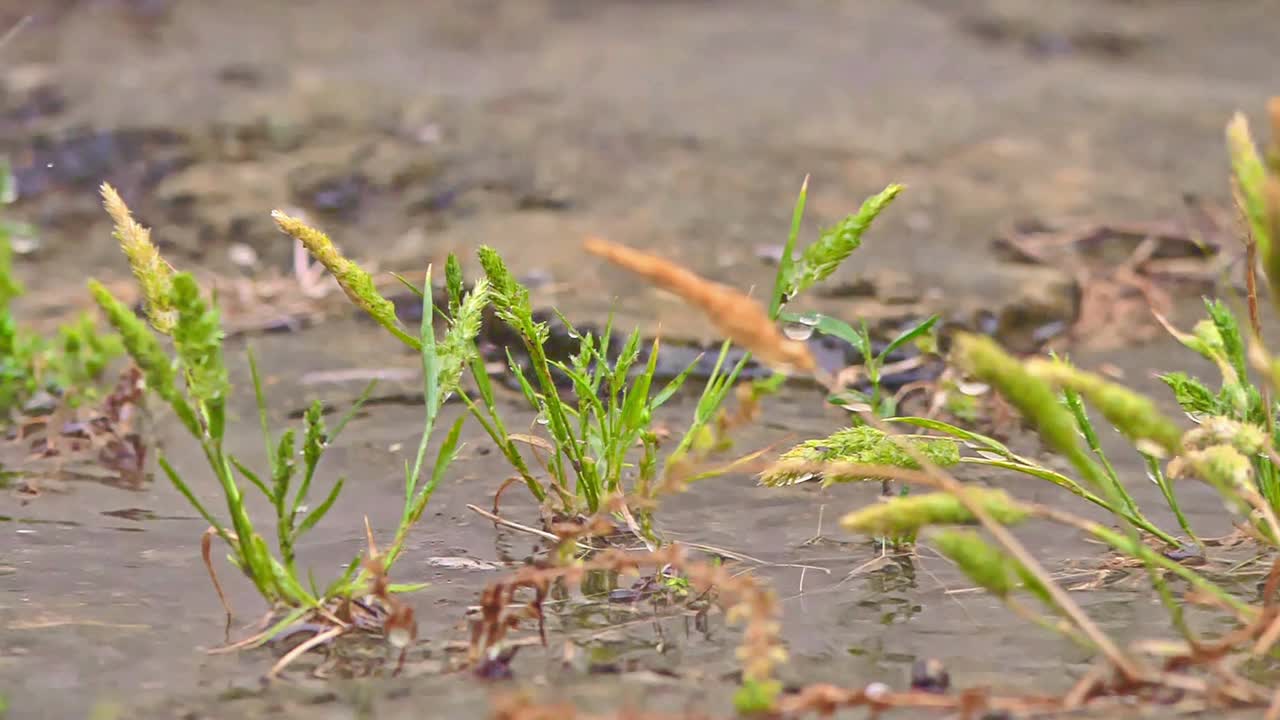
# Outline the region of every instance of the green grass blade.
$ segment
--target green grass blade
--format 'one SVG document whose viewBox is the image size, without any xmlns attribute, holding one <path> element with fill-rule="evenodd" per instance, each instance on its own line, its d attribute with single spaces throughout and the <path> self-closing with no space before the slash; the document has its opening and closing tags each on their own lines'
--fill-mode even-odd
<svg viewBox="0 0 1280 720">
<path fill-rule="evenodd" d="M 412 292 L 420 299 L 425 299 L 425 291 L 419 288 L 406 278 L 398 273 L 392 272 L 392 276 Z"/>
<path fill-rule="evenodd" d="M 268 408 L 262 381 L 256 359 L 256 355 L 251 346 L 246 346 L 245 350 L 250 371 L 260 423 L 261 431 L 265 445 L 266 457 L 269 461 L 275 456 L 274 443 L 270 430 Z M 271 493 L 263 492 L 269 497 L 273 497 Z M 256 483 L 261 487 L 261 483 Z"/>
<path fill-rule="evenodd" d="M 654 396 L 650 403 L 650 410 L 655 409 L 663 405 L 672 397 L 676 394 L 685 383 L 690 375 L 696 368 L 705 354 L 701 352 L 690 364 L 675 377 L 664 385 Z"/>
<path fill-rule="evenodd" d="M 246 645 L 247 648 L 257 648 L 269 642 L 281 632 L 298 622 L 311 611 L 312 607 L 299 607 L 289 612 L 278 621 L 272 625 L 252 642 Z"/>
<path fill-rule="evenodd" d="M 782 307 L 789 299 L 794 263 L 794 250 L 800 231 L 807 198 L 809 178 L 807 175 L 803 182 L 793 209 L 792 220 L 788 237 L 780 257 L 769 308 L 769 317 L 777 321 Z"/>
<path fill-rule="evenodd" d="M 329 585 L 321 597 L 328 598 L 342 596 L 349 596 L 353 589 L 351 585 L 352 579 L 359 570 L 361 566 L 361 562 L 362 554 L 357 554 L 347 566 L 342 575 Z"/>
<path fill-rule="evenodd" d="M 800 314 L 785 312 L 780 315 L 784 321 L 792 323 L 801 323 L 812 326 L 815 331 L 821 334 L 833 336 L 849 344 L 858 350 L 864 359 L 871 359 L 873 355 L 871 349 L 864 336 L 848 324 L 838 319 L 816 313 L 816 324 L 814 324 L 815 314 Z"/>
<path fill-rule="evenodd" d="M 173 486 L 184 496 L 191 505 L 205 520 L 211 527 L 215 528 L 224 541 L 231 547 L 235 548 L 236 544 L 228 534 L 226 528 L 207 510 L 177 473 L 165 456 L 159 454 L 157 461 Z"/>
<path fill-rule="evenodd" d="M 396 594 L 403 594 L 417 592 L 431 586 L 430 583 L 389 583 L 387 587 L 389 592 Z"/>
<path fill-rule="evenodd" d="M 333 443 L 343 431 L 348 424 L 358 413 L 367 402 L 372 395 L 379 383 L 376 379 L 369 382 L 361 393 L 346 412 L 341 416 L 338 422 L 328 434 L 325 439 L 325 444 L 328 445 Z"/>
<path fill-rule="evenodd" d="M 940 318 L 938 315 L 934 315 L 907 330 L 892 340 L 881 352 L 878 359 L 881 362 L 890 355 L 897 349 L 907 343 L 927 333 L 933 328 Z"/>
<path fill-rule="evenodd" d="M 1098 496 L 1087 490 L 1069 477 L 1040 466 L 1024 464 L 1016 461 L 966 457 L 961 459 L 962 463 L 973 464 L 1010 470 L 1050 482 L 1080 497 L 1095 503 L 1111 512 L 1116 512 L 1124 510 L 1112 508 L 1110 504 Z"/>
<path fill-rule="evenodd" d="M 885 422 L 895 422 L 907 424 L 925 429 L 938 431 L 983 447 L 991 451 L 1011 459 L 1021 459 L 1004 444 L 988 436 L 961 428 L 942 421 L 929 418 L 904 416 L 887 418 Z"/>
<path fill-rule="evenodd" d="M 335 483 L 330 492 L 322 503 L 304 517 L 302 521 L 298 526 L 293 538 L 295 541 L 305 533 L 314 527 L 328 512 L 336 501 L 346 480 L 339 478 Z"/>
<path fill-rule="evenodd" d="M 228 458 L 234 467 L 252 484 L 263 493 L 264 496 L 270 499 L 274 498 L 272 491 L 264 484 L 257 474 L 244 465 L 235 457 L 229 455 Z"/>
<path fill-rule="evenodd" d="M 1196 545 L 1203 549 L 1204 545 L 1190 526 L 1189 522 L 1182 511 L 1173 490 L 1172 485 L 1162 469 L 1158 459 L 1148 454 L 1143 454 L 1149 476 L 1160 490 L 1176 519 L 1183 531 Z"/>
<path fill-rule="evenodd" d="M 639 429 L 648 425 L 649 420 L 648 413 L 650 406 L 650 392 L 659 354 L 659 345 L 655 343 L 651 351 L 643 373 L 635 378 L 623 401 L 622 418 L 625 427 Z"/>
<path fill-rule="evenodd" d="M 422 318 L 419 334 L 420 356 L 423 373 L 424 387 L 423 396 L 426 407 L 425 434 L 429 434 L 442 401 L 442 389 L 440 385 L 440 360 L 435 339 L 433 322 L 434 304 L 431 293 L 425 292 L 422 297 Z M 429 267 L 425 275 L 424 287 L 431 287 L 431 268 Z"/>
</svg>

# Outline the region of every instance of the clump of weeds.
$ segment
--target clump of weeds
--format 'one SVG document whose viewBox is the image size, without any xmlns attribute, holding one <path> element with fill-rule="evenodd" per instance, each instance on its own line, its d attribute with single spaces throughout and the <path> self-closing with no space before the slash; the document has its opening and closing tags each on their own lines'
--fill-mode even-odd
<svg viewBox="0 0 1280 720">
<path fill-rule="evenodd" d="M 442 405 L 458 388 L 463 367 L 468 365 L 488 289 L 480 282 L 468 295 L 459 294 L 453 324 L 439 341 L 430 320 L 434 312 L 429 293 L 424 294 L 424 322 L 416 337 L 409 336 L 422 359 L 425 414 L 421 440 L 411 465 L 406 462 L 403 512 L 388 549 L 379 553 L 369 532 L 369 548 L 324 589 L 316 585 L 309 573 L 304 577 L 296 563 L 297 543 L 338 503 L 344 482 L 339 478 L 320 502 L 309 508 L 311 490 L 322 458 L 359 406 L 359 402 L 332 428 L 326 426 L 319 402 L 307 409 L 299 432 L 289 428 L 275 437 L 270 427 L 268 407 L 258 366 L 250 351 L 249 362 L 269 466 L 262 472 L 253 470 L 225 448 L 227 404 L 232 392 L 224 359 L 223 335 L 217 307 L 205 298 L 191 273 L 176 271 L 159 255 L 147 229 L 137 223 L 114 188 L 103 185 L 104 204 L 115 225 L 115 233 L 144 295 L 146 319 L 140 318 L 97 281 L 89 281 L 93 298 L 122 338 L 125 349 L 141 371 L 148 390 L 166 404 L 180 425 L 199 445 L 226 501 L 223 518 L 199 500 L 190 481 L 161 454 L 158 461 L 166 477 L 211 526 L 204 538 L 203 553 L 216 589 L 227 605 L 210 560 L 212 539 L 219 538 L 229 551 L 228 560 L 245 575 L 272 609 L 268 629 L 230 648 L 260 644 L 294 627 L 310 628 L 314 635 L 280 660 L 272 674 L 304 651 L 356 631 L 378 632 L 402 652 L 417 634 L 412 611 L 392 595 L 411 587 L 391 585 L 386 577 L 397 559 L 412 528 L 418 523 L 434 490 L 458 451 L 462 418 L 452 424 L 428 472 L 426 452 Z M 270 502 L 276 527 L 273 548 L 246 506 L 246 491 L 258 492 Z M 349 282 L 358 301 L 369 286 Z"/>
<path fill-rule="evenodd" d="M 550 561 L 521 569 L 515 577 L 487 588 L 472 624 L 471 662 L 482 675 L 503 676 L 514 648 L 504 642 L 508 631 L 522 619 L 542 620 L 542 603 L 552 582 L 581 582 L 591 571 L 652 568 L 667 589 L 704 594 L 712 588 L 729 606 L 730 617 L 748 619 L 742 654 L 746 667 L 738 703 L 745 709 L 767 708 L 780 689 L 771 671 L 783 658 L 773 596 L 749 575 L 734 575 L 717 565 L 689 561 L 679 546 L 661 546 L 651 523 L 655 498 L 688 482 L 726 471 L 743 461 L 707 469 L 705 455 L 726 445 L 727 434 L 739 423 L 749 421 L 762 388 L 747 384 L 738 387 L 739 411 L 732 414 L 723 409 L 749 356 L 726 368 L 729 347 L 735 342 L 788 370 L 814 370 L 813 360 L 803 343 L 786 339 L 759 304 L 734 289 L 712 283 L 666 260 L 591 238 L 588 249 L 672 289 L 720 320 L 726 337 L 713 370 L 696 403 L 690 425 L 664 458 L 660 458 L 661 440 L 654 427 L 654 414 L 682 388 L 695 363 L 659 388 L 654 383 L 660 340 L 643 361 L 640 331 L 631 331 L 616 354 L 611 354 L 613 323 L 608 323 L 599 337 L 564 323 L 579 340 L 578 352 L 565 363 L 547 356 L 548 326 L 535 318 L 528 290 L 518 283 L 497 252 L 484 246 L 477 252 L 485 276 L 475 285 L 485 287 L 497 317 L 515 331 L 529 360 L 526 368 L 508 351 L 508 368 L 549 439 L 512 431 L 471 335 L 464 349 L 476 392 L 459 395 L 516 472 L 515 479 L 549 510 L 548 524 L 561 539 Z M 326 235 L 278 211 L 276 223 L 330 270 L 355 303 L 404 344 L 414 348 L 420 342 L 400 327 L 391 304 L 373 291 L 359 267 L 339 254 Z M 446 306 L 437 310 L 448 319 L 463 314 L 464 279 L 458 258 L 449 256 L 445 274 Z M 649 548 L 635 552 L 589 544 L 594 539 L 613 537 L 616 526 L 608 518 L 618 519 Z M 518 589 L 534 593 L 531 602 L 515 604 Z M 426 300 L 433 288 L 412 288 Z M 431 322 L 432 307 L 426 308 L 424 327 Z M 566 377 L 571 391 L 561 389 Z"/>
<path fill-rule="evenodd" d="M 728 367 L 729 340 L 725 342 L 695 407 L 691 423 L 664 461 L 660 458 L 661 440 L 654 426 L 654 414 L 683 387 L 697 361 L 659 388 L 655 382 L 660 344 L 656 342 L 643 361 L 640 330 L 632 331 L 616 354 L 612 354 L 614 328 L 611 320 L 600 336 L 576 330 L 566 319 L 560 318 L 579 341 L 578 351 L 566 363 L 549 357 L 546 347 L 549 337 L 548 325 L 536 319 L 528 290 L 516 280 L 496 251 L 484 246 L 477 253 L 485 275 L 475 286 L 488 287 L 486 296 L 498 318 L 515 332 L 529 358 L 528 370 L 508 352 L 508 364 L 523 397 L 550 438 L 515 431 L 501 410 L 490 374 L 475 345 L 475 334 L 457 342 L 474 386 L 474 392 L 460 392 L 460 397 L 516 473 L 515 477 L 548 512 L 548 521 L 594 516 L 605 507 L 607 498 L 626 495 L 642 502 L 616 507 L 631 533 L 656 546 L 658 541 L 646 503 L 671 484 L 673 478 L 704 477 L 715 472 L 690 468 L 699 454 L 720 444 L 731 422 L 720 412 L 749 356 Z M 353 302 L 407 346 L 417 348 L 420 342 L 401 328 L 391 303 L 376 293 L 363 270 L 340 254 L 325 234 L 277 211 L 274 216 L 281 230 L 297 240 L 335 276 Z M 448 306 L 434 309 L 447 318 L 458 318 L 463 304 L 464 278 L 457 257 L 449 256 L 444 280 Z M 425 298 L 432 288 L 411 288 Z M 561 388 L 565 378 L 571 390 Z M 533 470 L 540 463 L 544 473 Z"/>
<path fill-rule="evenodd" d="M 0 425 L 7 424 L 20 416 L 45 415 L 58 406 L 78 407 L 101 398 L 104 374 L 111 361 L 122 353 L 119 337 L 99 331 L 92 316 L 87 314 L 59 328 L 55 337 L 47 337 L 20 325 L 12 304 L 25 291 L 14 270 L 12 260 L 12 238 L 31 234 L 32 230 L 24 225 L 0 218 Z M 0 164 L 0 204 L 9 205 L 15 201 L 14 180 L 7 164 Z"/>
<path fill-rule="evenodd" d="M 1036 430 L 1043 445 L 1066 460 L 1072 471 L 1059 472 L 1018 454 L 993 438 L 947 423 L 920 417 L 879 418 L 867 407 L 862 418 L 898 451 L 867 451 L 865 441 L 840 458 L 802 445 L 765 474 L 785 478 L 802 472 L 849 479 L 891 477 L 927 492 L 888 500 L 847 514 L 840 522 L 846 530 L 867 535 L 920 536 L 1011 611 L 1096 653 L 1100 661 L 1065 696 L 1052 700 L 1053 709 L 1104 708 L 1109 703 L 1178 703 L 1185 708 L 1269 707 L 1267 717 L 1280 717 L 1280 697 L 1265 679 L 1276 673 L 1275 649 L 1280 640 L 1280 491 L 1274 394 L 1280 389 L 1280 365 L 1264 349 L 1254 268 L 1260 264 L 1272 288 L 1273 306 L 1280 308 L 1280 152 L 1280 97 L 1271 101 L 1272 143 L 1265 154 L 1258 153 L 1242 115 L 1232 119 L 1227 131 L 1235 194 L 1244 222 L 1248 255 L 1247 332 L 1224 302 L 1205 301 L 1209 317 L 1187 333 L 1164 324 L 1186 346 L 1214 363 L 1221 377 L 1217 387 L 1180 372 L 1161 376 L 1194 426 L 1190 429 L 1162 413 L 1151 399 L 1056 356 L 1015 359 L 989 338 L 965 334 L 954 338 L 951 361 L 975 381 L 987 384 Z M 1166 612 L 1178 640 L 1139 641 L 1123 646 L 1104 632 L 1019 541 L 1012 529 L 1033 521 L 1050 522 L 1092 538 L 1144 573 Z M 1258 556 L 1246 564 L 1265 568 L 1260 598 L 1231 591 L 1238 579 L 1234 570 L 1211 571 L 1204 561 L 1215 544 L 1198 537 L 1179 504 L 1177 484 L 1194 480 L 1210 486 L 1235 521 L 1241 538 L 1252 538 Z M 1118 529 L 1057 508 L 1020 500 L 1002 491 L 961 484 L 942 467 L 959 463 L 1010 470 L 1052 483 L 1109 513 Z M 1178 523 L 1182 538 L 1154 524 L 1140 509 L 1127 481 L 1103 451 L 1093 416 L 1099 415 L 1130 442 Z M 867 692 L 810 688 L 810 702 L 828 709 L 867 702 Z M 1235 627 L 1211 637 L 1193 627 L 1187 612 L 1192 605 L 1215 611 Z M 943 433 L 935 441 L 895 434 L 894 424 Z M 944 438 L 974 453 L 960 458 L 929 444 Z M 994 708 L 979 702 L 972 711 Z"/>
</svg>

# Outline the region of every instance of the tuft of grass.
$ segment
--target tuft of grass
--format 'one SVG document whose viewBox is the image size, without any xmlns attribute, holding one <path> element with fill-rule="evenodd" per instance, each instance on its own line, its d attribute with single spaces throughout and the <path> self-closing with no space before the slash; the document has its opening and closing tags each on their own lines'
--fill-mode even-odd
<svg viewBox="0 0 1280 720">
<path fill-rule="evenodd" d="M 1190 332 L 1181 332 L 1160 318 L 1174 338 L 1215 365 L 1221 378 L 1215 386 L 1183 372 L 1160 375 L 1194 428 L 1162 413 L 1153 399 L 1072 365 L 1063 357 L 1016 359 L 989 338 L 966 334 L 955 337 L 950 361 L 968 376 L 988 384 L 1029 422 L 1046 448 L 1067 460 L 1072 470 L 1062 473 L 1017 454 L 999 441 L 972 430 L 928 418 L 896 417 L 881 422 L 873 405 L 863 407 L 865 421 L 878 429 L 894 423 L 940 434 L 965 456 L 932 457 L 923 437 L 849 432 L 799 445 L 767 472 L 766 477 L 789 478 L 800 472 L 850 478 L 886 477 L 930 489 L 926 494 L 895 497 L 845 515 L 844 528 L 867 535 L 913 537 L 919 532 L 973 581 L 1021 616 L 1104 655 L 1125 683 L 1164 682 L 1107 636 L 1036 561 L 1010 529 L 1029 520 L 1049 521 L 1092 537 L 1141 568 L 1188 649 L 1184 666 L 1195 667 L 1204 642 L 1186 620 L 1189 598 L 1230 613 L 1239 625 L 1231 639 L 1215 646 L 1216 657 L 1268 654 L 1275 643 L 1275 628 L 1265 607 L 1251 604 L 1206 575 L 1156 548 L 1180 548 L 1184 541 L 1147 519 L 1122 476 L 1105 453 L 1093 417 L 1096 413 L 1130 442 L 1187 538 L 1201 545 L 1179 504 L 1178 481 L 1197 479 L 1209 485 L 1268 554 L 1280 546 L 1280 453 L 1274 393 L 1280 392 L 1280 364 L 1265 351 L 1254 282 L 1248 283 L 1249 326 L 1244 330 L 1225 302 L 1206 299 L 1207 317 Z M 1243 217 L 1250 259 L 1258 258 L 1280 310 L 1280 250 L 1280 99 L 1270 106 L 1276 134 L 1265 160 L 1255 148 L 1243 116 L 1235 116 L 1226 130 L 1235 192 Z M 961 485 L 941 468 L 956 462 L 1010 470 L 1049 482 L 1109 512 L 1119 530 L 1056 508 L 1013 499 L 1002 491 Z M 1048 616 L 1021 603 L 1019 590 L 1032 596 L 1048 611 Z M 1252 686 L 1240 691 L 1253 697 L 1270 697 L 1265 688 Z M 953 526 L 981 524 L 992 542 L 978 532 Z M 1279 564 L 1268 580 L 1268 594 L 1280 580 Z M 1179 583 L 1191 592 L 1186 598 L 1174 594 Z M 788 270 L 779 272 L 779 284 L 796 273 Z M 775 308 L 788 297 L 784 286 Z"/>
<path fill-rule="evenodd" d="M 148 304 L 147 320 L 138 317 L 95 279 L 88 284 L 93 298 L 119 334 L 129 355 L 142 372 L 148 389 L 167 404 L 185 430 L 199 444 L 226 504 L 222 518 L 200 500 L 194 483 L 180 473 L 161 452 L 158 461 L 167 478 L 208 523 L 229 550 L 229 561 L 242 571 L 269 604 L 291 611 L 282 622 L 296 621 L 298 611 L 320 610 L 329 600 L 361 594 L 371 583 L 385 591 L 385 575 L 402 549 L 410 529 L 418 523 L 436 486 L 458 451 L 462 417 L 453 423 L 425 481 L 426 453 L 440 411 L 449 396 L 458 391 L 462 368 L 468 364 L 487 291 L 482 284 L 460 300 L 455 322 L 438 342 L 435 336 L 430 292 L 424 295 L 424 322 L 414 343 L 421 353 L 426 414 L 417 456 L 405 469 L 405 498 L 401 520 L 389 549 L 364 571 L 358 557 L 323 591 L 303 576 L 296 563 L 298 544 L 338 503 L 345 481 L 339 477 L 320 501 L 310 508 L 311 490 L 324 455 L 374 387 L 373 383 L 332 429 L 326 425 L 318 400 L 305 413 L 301 429 L 286 429 L 277 438 L 270 429 L 270 410 L 256 358 L 249 350 L 248 359 L 268 465 L 267 472 L 255 471 L 225 448 L 228 400 L 233 392 L 224 356 L 224 335 L 216 305 L 206 301 L 193 275 L 170 268 L 150 242 L 149 231 L 135 222 L 117 192 L 104 185 L 104 203 L 116 224 L 116 232 Z M 251 516 L 244 495 L 251 487 L 270 503 L 276 528 L 274 548 L 269 545 L 262 524 Z M 345 277 L 366 277 L 351 269 Z M 356 283 L 359 293 L 372 287 Z"/>
<path fill-rule="evenodd" d="M 24 289 L 15 272 L 12 259 L 12 237 L 17 234 L 30 234 L 30 229 L 6 219 L 0 219 L 0 425 L 8 420 L 39 392 L 47 392 L 61 402 L 74 407 L 98 398 L 103 388 L 102 380 L 107 367 L 123 350 L 118 337 L 99 330 L 93 317 L 87 314 L 59 327 L 55 337 L 46 337 L 21 326 L 12 307 L 13 301 L 23 294 Z M 11 204 L 15 199 L 12 176 L 7 163 L 0 163 L 0 204 Z"/>
<path fill-rule="evenodd" d="M 546 348 L 550 335 L 547 323 L 536 320 L 528 289 L 518 282 L 496 250 L 481 246 L 477 254 L 485 275 L 465 298 L 462 265 L 451 254 L 446 264 L 445 287 L 449 307 L 439 311 L 463 331 L 450 335 L 438 346 L 441 369 L 455 383 L 468 370 L 476 392 L 459 394 L 469 410 L 538 502 L 552 502 L 555 510 L 569 516 L 600 512 L 609 498 L 624 494 L 650 497 L 664 486 L 666 474 L 692 451 L 699 450 L 748 357 L 729 369 L 723 365 L 730 346 L 726 343 L 699 400 L 690 426 L 664 464 L 659 457 L 659 439 L 653 427 L 654 414 L 682 388 L 697 361 L 659 388 L 655 382 L 660 342 L 655 342 L 644 358 L 638 329 L 629 334 L 615 355 L 610 354 L 614 332 L 612 319 L 599 337 L 578 331 L 563 317 L 570 334 L 579 338 L 578 352 L 566 362 L 549 357 Z M 525 400 L 550 439 L 515 431 L 501 410 L 489 373 L 475 345 L 482 311 L 488 303 L 499 319 L 515 331 L 529 360 L 527 369 L 508 351 L 509 366 Z M 300 241 L 331 271 L 351 299 L 405 344 L 418 348 L 425 344 L 406 336 L 362 269 L 339 253 L 325 234 L 279 212 L 274 215 L 282 230 Z M 645 511 L 637 509 L 638 529 L 652 540 L 651 525 Z M 431 287 L 415 290 L 429 307 Z M 424 328 L 438 310 L 431 306 L 424 316 Z M 573 392 L 563 390 L 558 379 L 566 378 Z M 534 470 L 538 464 L 545 466 L 545 478 Z"/>
<path fill-rule="evenodd" d="M 494 306 L 499 316 L 518 333 L 530 360 L 531 377 L 509 354 L 509 365 L 528 404 L 550 436 L 546 461 L 550 486 L 561 512 L 572 514 L 599 512 L 605 499 L 620 494 L 653 497 L 666 471 L 693 450 L 723 404 L 747 357 L 727 371 L 724 364 L 730 346 L 726 341 L 696 407 L 692 423 L 664 465 L 659 458 L 659 440 L 653 429 L 654 414 L 683 387 L 697 360 L 660 388 L 654 384 L 661 342 L 654 342 L 642 364 L 640 330 L 632 330 L 614 358 L 609 356 L 613 327 L 612 318 L 599 338 L 577 331 L 563 316 L 561 320 L 579 340 L 579 349 L 568 364 L 547 358 L 544 346 L 548 336 L 546 324 L 535 322 L 527 291 L 514 280 L 499 255 L 489 247 L 479 249 L 479 257 L 490 284 L 504 290 L 494 295 Z M 468 402 L 473 413 L 539 501 L 547 498 L 547 492 L 530 470 L 520 446 L 538 447 L 510 434 L 498 410 L 486 372 L 478 364 L 472 368 L 481 403 Z M 569 378 L 574 397 L 565 397 L 556 381 L 557 374 Z M 641 529 L 653 540 L 648 514 L 639 509 Z"/>
</svg>

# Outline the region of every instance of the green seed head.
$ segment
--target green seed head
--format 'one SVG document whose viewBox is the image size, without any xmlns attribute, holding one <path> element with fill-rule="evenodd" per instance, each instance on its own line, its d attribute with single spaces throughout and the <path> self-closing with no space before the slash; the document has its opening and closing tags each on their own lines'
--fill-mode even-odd
<svg viewBox="0 0 1280 720">
<path fill-rule="evenodd" d="M 926 456 L 933 463 L 942 467 L 949 467 L 959 463 L 959 447 L 953 439 L 943 438 L 892 437 L 877 429 L 865 425 L 840 430 L 826 438 L 810 440 L 794 447 L 782 455 L 780 461 L 760 475 L 761 484 L 769 486 L 788 485 L 804 481 L 813 476 L 812 466 L 816 463 L 850 463 L 887 466 L 909 469 L 919 469 L 919 464 L 898 443 L 903 443 Z M 840 475 L 836 465 L 831 472 L 823 472 L 824 481 L 828 483 L 874 479 L 861 476 Z"/>
<path fill-rule="evenodd" d="M 954 340 L 954 359 L 958 365 L 980 380 L 992 386 L 1034 424 L 1044 441 L 1050 448 L 1069 456 L 1079 454 L 1079 440 L 1074 420 L 1070 412 L 1058 400 L 1057 394 L 1049 383 L 1033 374 L 1014 358 L 1003 351 L 995 341 L 987 337 L 973 334 L 960 334 Z"/>
<path fill-rule="evenodd" d="M 1239 489 L 1252 489 L 1254 470 L 1251 461 L 1236 448 L 1229 445 L 1217 445 L 1189 452 L 1170 465 L 1170 474 L 1181 476 L 1190 472 L 1225 493 L 1233 495 Z"/>
<path fill-rule="evenodd" d="M 941 492 L 935 492 L 896 498 L 849 513 L 841 519 L 841 524 L 846 530 L 869 535 L 894 537 L 915 534 L 923 527 L 935 525 L 961 525 L 975 523 L 976 519 L 956 496 Z M 967 497 L 977 502 L 995 521 L 1006 525 L 1019 523 L 1030 515 L 1029 510 L 1001 490 L 978 488 L 966 488 Z"/>
<path fill-rule="evenodd" d="M 1174 455 L 1180 450 L 1182 433 L 1178 426 L 1160 412 L 1151 400 L 1120 385 L 1107 381 L 1098 375 L 1074 368 L 1064 362 L 1034 359 L 1027 362 L 1026 367 L 1029 372 L 1057 386 L 1075 390 L 1101 411 L 1114 426 L 1134 442 L 1144 444 L 1147 451 L 1156 450 L 1163 454 Z"/>
<path fill-rule="evenodd" d="M 1013 588 L 1009 571 L 1009 560 L 1006 555 L 987 542 L 975 532 L 964 530 L 942 530 L 933 535 L 932 542 L 943 555 L 950 559 L 974 582 L 997 597 L 1005 598 Z"/>
<path fill-rule="evenodd" d="M 1260 427 L 1225 417 L 1210 417 L 1202 422 L 1200 426 L 1187 432 L 1183 439 L 1183 447 L 1192 451 L 1215 445 L 1228 445 L 1234 447 L 1245 455 L 1254 455 L 1262 451 L 1266 444 L 1266 435 L 1264 430 Z"/>
</svg>

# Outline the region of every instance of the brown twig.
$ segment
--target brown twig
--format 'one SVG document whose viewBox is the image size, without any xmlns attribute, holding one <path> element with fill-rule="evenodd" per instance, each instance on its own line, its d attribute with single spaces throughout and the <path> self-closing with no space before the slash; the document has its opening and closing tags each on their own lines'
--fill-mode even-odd
<svg viewBox="0 0 1280 720">
<path fill-rule="evenodd" d="M 229 602 L 218 579 L 212 563 L 211 555 L 212 539 L 219 534 L 217 528 L 210 527 L 202 534 L 201 547 L 201 555 L 217 595 L 226 613 L 228 629 L 232 620 L 233 612 Z"/>
<path fill-rule="evenodd" d="M 317 634 L 295 647 L 283 656 L 267 673 L 267 678 L 275 678 L 286 667 L 298 658 L 313 648 L 326 643 L 348 632 L 349 626 L 336 626 Z"/>
</svg>

